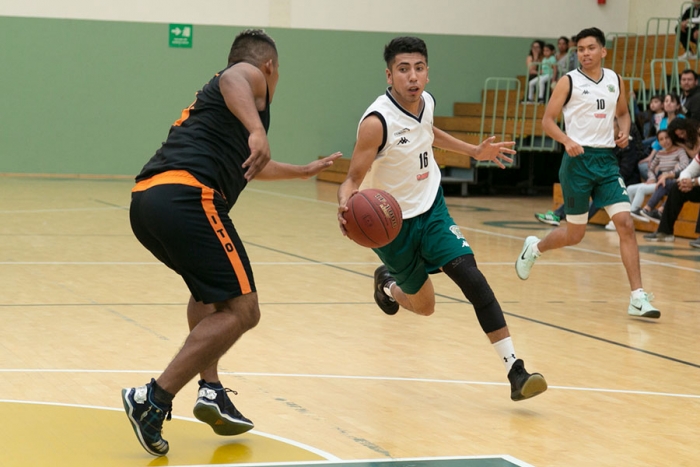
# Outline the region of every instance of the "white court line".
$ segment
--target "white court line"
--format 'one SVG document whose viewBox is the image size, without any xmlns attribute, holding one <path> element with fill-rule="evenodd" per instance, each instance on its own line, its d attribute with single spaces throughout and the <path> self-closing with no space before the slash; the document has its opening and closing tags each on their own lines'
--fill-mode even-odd
<svg viewBox="0 0 700 467">
<path fill-rule="evenodd" d="M 245 463 L 245 467 L 273 466 L 277 467 L 307 465 L 334 465 L 338 464 L 377 463 L 411 462 L 434 461 L 463 460 L 494 459 L 501 459 L 506 460 L 520 467 L 534 467 L 530 464 L 528 464 L 509 455 L 482 455 L 480 456 L 456 456 L 434 457 L 393 458 L 363 459 L 324 461 L 313 461 L 307 462 L 303 461 L 264 463 Z M 212 467 L 209 465 L 203 465 L 201 466 L 187 466 L 190 467 Z M 240 466 L 243 464 L 234 464 Z"/>
<path fill-rule="evenodd" d="M 0 210 L 0 214 L 7 214 L 30 213 L 40 213 L 63 212 L 93 211 L 108 210 L 121 210 L 128 209 L 128 206 L 115 206 L 113 207 L 105 207 L 83 208 L 56 208 L 52 209 L 20 210 Z"/>
<path fill-rule="evenodd" d="M 276 440 L 311 452 L 331 461 L 340 461 L 341 459 L 331 454 L 314 447 L 292 440 L 275 435 L 270 434 L 256 430 L 251 430 L 249 433 Z M 60 403 L 36 401 L 0 399 L 0 403 L 14 403 L 25 404 L 44 405 L 64 407 L 83 408 L 123 412 L 123 409 L 119 408 L 96 406 L 77 404 Z M 202 423 L 198 419 L 173 415 L 172 418 L 198 423 Z M 243 464 L 246 466 L 255 464 Z M 211 467 L 210 463 L 207 467 Z M 324 462 L 322 461 L 314 461 L 317 462 Z M 263 465 L 270 465 L 268 464 L 260 464 Z"/>
<path fill-rule="evenodd" d="M 272 373 L 244 372 L 229 372 L 221 371 L 219 373 L 233 376 L 266 377 L 301 378 L 324 379 L 336 379 L 376 381 L 390 381 L 447 384 L 489 386 L 509 386 L 510 383 L 477 381 L 436 379 L 381 376 L 364 376 L 340 375 Z M 687 394 L 632 390 L 618 389 L 577 387 L 565 386 L 550 386 L 549 389 L 625 394 L 656 396 L 696 399 L 700 400 L 700 394 Z M 0 369 L 0 373 L 80 373 L 95 374 L 100 373 L 115 374 L 158 374 L 162 370 L 102 370 L 80 369 L 16 369 Z"/>
</svg>

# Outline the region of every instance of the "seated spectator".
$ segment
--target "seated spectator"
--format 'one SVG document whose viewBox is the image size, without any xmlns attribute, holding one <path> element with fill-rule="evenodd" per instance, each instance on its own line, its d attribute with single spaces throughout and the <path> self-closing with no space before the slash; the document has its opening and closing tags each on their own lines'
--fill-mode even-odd
<svg viewBox="0 0 700 467">
<path fill-rule="evenodd" d="M 664 110 L 664 116 L 660 121 L 658 130 L 666 129 L 671 122 L 676 118 L 686 118 L 682 113 L 682 109 L 679 98 L 675 93 L 669 93 L 664 96 L 663 106 Z M 652 142 L 652 152 L 645 158 L 640 161 L 639 166 L 641 176 L 644 181 L 648 176 L 648 164 L 654 154 L 654 150 L 659 151 L 661 147 L 656 139 Z"/>
<path fill-rule="evenodd" d="M 641 133 L 642 142 L 646 151 L 645 153 L 647 156 L 650 152 L 652 143 L 656 140 L 656 135 L 659 130 L 660 123 L 665 116 L 663 104 L 664 96 L 660 95 L 651 96 L 646 110 L 641 110 L 636 103 L 636 94 L 630 90 L 630 98 L 635 110 L 635 119 L 638 128 Z"/>
<path fill-rule="evenodd" d="M 684 148 L 678 145 L 686 142 L 675 135 L 676 123 L 682 119 L 678 119 L 671 124 L 668 130 L 661 130 L 658 134 L 658 139 L 662 147 L 661 151 L 657 151 L 649 164 L 649 176 L 645 183 L 628 186 L 628 191 L 631 201 L 631 214 L 634 218 L 645 221 L 659 222 L 662 210 L 654 212 L 656 207 L 666 195 L 683 169 L 688 166 L 690 160 Z M 647 194 L 653 194 L 644 207 L 640 208 L 644 198 Z M 697 142 L 697 132 L 695 132 L 695 139 Z"/>
<path fill-rule="evenodd" d="M 557 68 L 557 80 L 562 76 L 571 71 L 570 67 L 569 44 L 569 38 L 563 36 L 558 39 L 557 44 L 557 51 L 555 56 L 556 60 Z M 571 53 L 576 53 L 575 51 Z"/>
<path fill-rule="evenodd" d="M 689 59 L 696 58 L 696 53 L 690 45 L 691 43 L 695 45 L 695 49 L 697 49 L 698 35 L 698 24 L 700 16 L 700 0 L 692 0 L 692 4 L 685 10 L 681 17 L 681 22 L 676 28 L 676 33 L 678 34 L 681 46 L 685 49 L 685 53 L 678 56 L 678 59 Z"/>
<path fill-rule="evenodd" d="M 662 241 L 667 242 L 672 242 L 675 240 L 674 233 L 674 225 L 681 211 L 684 204 L 689 201 L 696 202 L 700 202 L 700 154 L 698 154 L 688 166 L 679 176 L 677 183 L 672 187 L 669 193 L 665 208 L 656 232 L 651 234 L 643 235 L 646 240 L 654 242 Z M 696 248 L 700 248 L 700 237 L 690 242 L 690 246 Z M 700 215 L 695 228 L 695 232 L 700 234 Z"/>
<path fill-rule="evenodd" d="M 540 64 L 539 74 L 529 81 L 528 92 L 528 101 L 535 101 L 535 93 L 537 93 L 539 102 L 545 102 L 545 96 L 549 88 L 548 84 L 556 79 L 557 73 L 555 53 L 555 47 L 551 44 L 546 44 L 544 47 L 543 57 Z"/>
<path fill-rule="evenodd" d="M 579 66 L 577 48 L 576 36 L 575 35 L 570 38 L 569 43 L 569 52 L 570 50 L 569 59 L 569 71 L 576 70 Z"/>
<path fill-rule="evenodd" d="M 526 59 L 526 64 L 528 71 L 528 82 L 534 78 L 539 74 L 539 66 L 542 60 L 543 56 L 544 42 L 540 40 L 536 40 L 532 42 L 530 51 Z"/>
<path fill-rule="evenodd" d="M 698 75 L 693 69 L 685 69 L 680 76 L 680 82 L 681 92 L 679 97 L 683 112 L 687 118 L 700 119 L 700 88 L 698 88 Z"/>
</svg>

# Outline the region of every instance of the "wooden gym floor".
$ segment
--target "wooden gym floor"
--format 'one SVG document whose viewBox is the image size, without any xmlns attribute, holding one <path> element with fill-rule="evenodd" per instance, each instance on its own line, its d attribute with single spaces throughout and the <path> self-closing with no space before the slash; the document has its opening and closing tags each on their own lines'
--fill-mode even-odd
<svg viewBox="0 0 700 467">
<path fill-rule="evenodd" d="M 433 277 L 438 298 L 436 315 L 425 319 L 403 311 L 392 317 L 384 315 L 372 301 L 372 272 L 379 263 L 373 253 L 340 236 L 335 219 L 335 185 L 322 182 L 252 182 L 233 211 L 233 219 L 252 259 L 263 315 L 260 325 L 248 334 L 222 359 L 224 384 L 238 391 L 233 402 L 256 423 L 256 431 L 236 438 L 220 438 L 191 416 L 197 382 L 189 383 L 175 400 L 173 421 L 164 424 L 171 450 L 167 458 L 152 458 L 139 445 L 121 408 L 120 388 L 143 384 L 165 367 L 186 337 L 185 305 L 189 294 L 180 278 L 153 259 L 132 235 L 128 221 L 130 180 L 94 180 L 0 177 L 0 460 L 1 466 L 129 466 L 340 461 L 492 456 L 535 467 L 624 466 L 691 466 L 700 464 L 700 343 L 700 253 L 681 238 L 672 244 L 648 244 L 639 236 L 644 282 L 663 314 L 658 322 L 627 317 L 628 291 L 616 234 L 592 225 L 580 246 L 548 253 L 537 262 L 529 281 L 518 280 L 513 265 L 526 235 L 544 235 L 549 228 L 536 222 L 532 213 L 551 207 L 551 198 L 448 197 L 450 211 L 475 251 L 478 262 L 504 308 L 517 351 L 530 370 L 544 373 L 551 389 L 533 400 L 512 403 L 504 369 L 456 286 L 440 274 Z M 480 466 L 505 464 L 474 461 Z"/>
</svg>

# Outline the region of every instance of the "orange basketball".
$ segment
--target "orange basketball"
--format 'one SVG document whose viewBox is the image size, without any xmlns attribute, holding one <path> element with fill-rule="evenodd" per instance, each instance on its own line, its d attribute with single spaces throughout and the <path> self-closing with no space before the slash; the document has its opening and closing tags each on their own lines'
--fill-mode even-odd
<svg viewBox="0 0 700 467">
<path fill-rule="evenodd" d="M 375 189 L 365 189 L 352 196 L 347 203 L 348 210 L 343 214 L 346 221 L 345 227 L 349 238 L 364 247 L 377 248 L 387 245 L 396 238 L 402 227 L 402 214 L 400 206 L 394 197 L 386 191 Z"/>
</svg>

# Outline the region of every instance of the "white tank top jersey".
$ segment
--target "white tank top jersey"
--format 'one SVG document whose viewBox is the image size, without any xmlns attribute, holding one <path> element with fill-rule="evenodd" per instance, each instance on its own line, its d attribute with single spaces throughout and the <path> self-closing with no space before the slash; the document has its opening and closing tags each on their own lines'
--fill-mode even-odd
<svg viewBox="0 0 700 467">
<path fill-rule="evenodd" d="M 400 205 L 403 219 L 415 217 L 427 211 L 432 206 L 439 188 L 441 176 L 439 168 L 434 158 L 432 147 L 434 138 L 433 127 L 433 117 L 435 105 L 434 97 L 425 90 L 422 94 L 424 106 L 420 115 L 416 116 L 403 109 L 387 90 L 385 94 L 377 98 L 364 113 L 360 123 L 370 115 L 376 115 L 382 122 L 384 130 L 384 138 L 377 155 L 359 189 L 374 188 L 384 190 L 393 195 Z"/>
<path fill-rule="evenodd" d="M 615 148 L 614 121 L 620 90 L 619 76 L 612 70 L 603 68 L 600 80 L 596 82 L 587 76 L 579 69 L 566 73 L 571 81 L 571 89 L 563 110 L 566 134 L 579 145 L 598 148 Z"/>
</svg>

